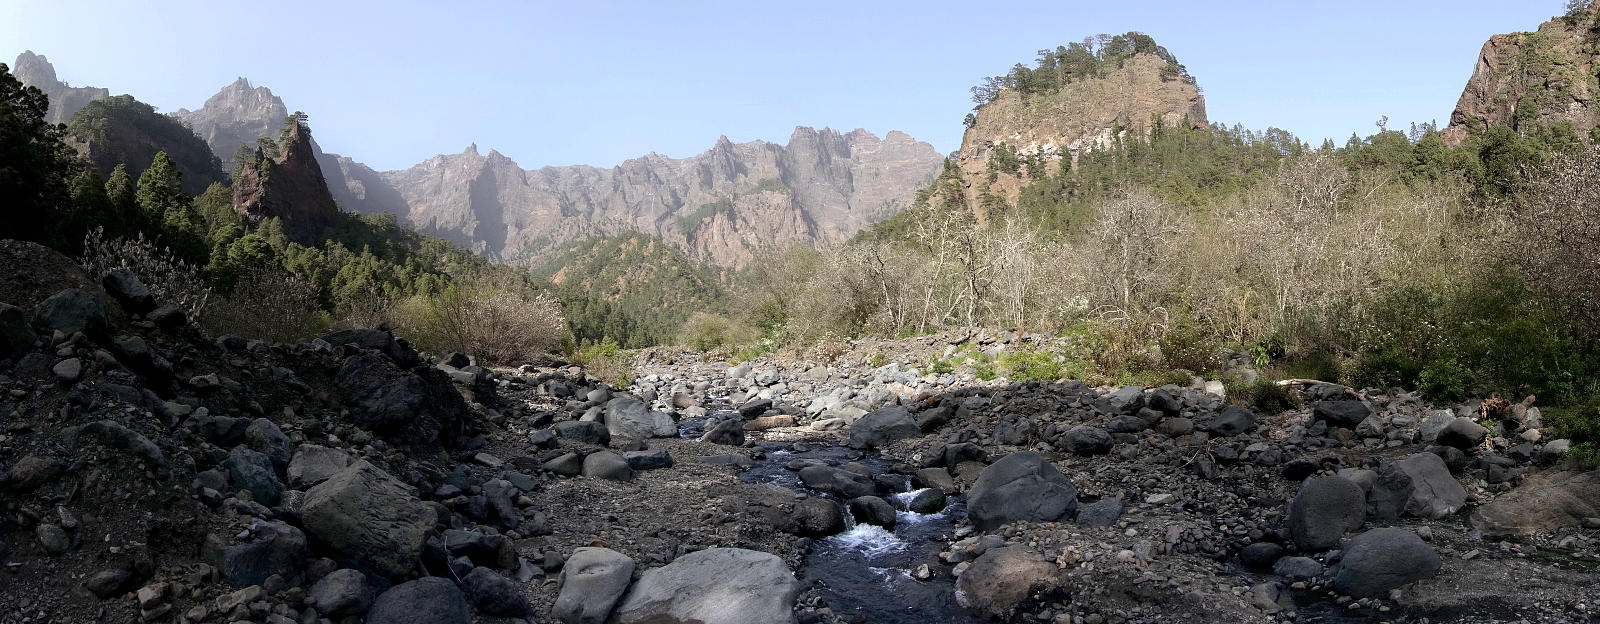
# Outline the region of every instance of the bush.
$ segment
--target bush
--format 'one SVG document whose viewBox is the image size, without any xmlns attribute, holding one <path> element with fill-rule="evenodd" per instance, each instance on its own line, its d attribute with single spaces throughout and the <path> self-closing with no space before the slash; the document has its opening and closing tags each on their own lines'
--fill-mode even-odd
<svg viewBox="0 0 1600 624">
<path fill-rule="evenodd" d="M 520 285 L 483 281 L 452 284 L 436 297 L 415 298 L 399 308 L 397 325 L 407 330 L 424 349 L 436 352 L 457 351 L 474 355 L 484 362 L 506 365 L 530 362 L 561 350 L 570 340 L 559 302 L 548 296 L 529 292 Z"/>
<path fill-rule="evenodd" d="M 615 340 L 607 338 L 599 342 L 586 344 L 578 350 L 578 359 L 590 375 L 617 388 L 625 388 L 631 384 L 631 369 L 629 365 L 627 352 L 623 351 Z"/>
<path fill-rule="evenodd" d="M 232 334 L 282 343 L 300 342 L 324 333 L 328 326 L 327 318 L 320 310 L 319 289 L 311 279 L 285 272 L 272 263 L 244 269 L 236 275 L 232 291 L 209 305 L 200 324 L 213 335 Z"/>
<path fill-rule="evenodd" d="M 1547 423 L 1557 437 L 1573 440 L 1572 452 L 1585 467 L 1591 469 L 1600 468 L 1600 402 L 1591 402 L 1582 406 L 1570 408 L 1551 408 L 1547 410 L 1546 417 Z"/>
<path fill-rule="evenodd" d="M 1252 407 L 1256 412 L 1266 415 L 1274 415 L 1301 407 L 1301 401 L 1286 388 L 1266 379 L 1260 379 L 1250 384 L 1228 384 L 1228 395 L 1236 401 Z"/>
<path fill-rule="evenodd" d="M 1035 351 L 1014 351 L 1001 355 L 999 363 L 1007 372 L 1007 376 L 1014 381 L 1056 381 L 1062 379 L 1065 373 L 1062 358 L 1054 353 Z"/>
<path fill-rule="evenodd" d="M 182 260 L 168 248 L 158 246 L 154 240 L 147 240 L 141 232 L 134 238 L 106 238 L 103 228 L 96 227 L 85 236 L 83 256 L 78 264 L 92 277 L 97 279 L 113 269 L 128 267 L 151 292 L 158 304 L 179 306 L 192 319 L 199 319 L 203 317 L 212 293 L 197 267 Z"/>
<path fill-rule="evenodd" d="M 702 312 L 696 312 L 690 316 L 682 331 L 682 342 L 702 353 L 721 347 L 735 347 L 755 341 L 756 333 L 754 329 L 724 316 Z"/>
</svg>

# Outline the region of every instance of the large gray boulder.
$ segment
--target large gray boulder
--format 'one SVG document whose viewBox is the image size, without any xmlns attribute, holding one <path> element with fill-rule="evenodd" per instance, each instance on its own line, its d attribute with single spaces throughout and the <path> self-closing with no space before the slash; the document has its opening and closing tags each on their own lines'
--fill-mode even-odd
<svg viewBox="0 0 1600 624">
<path fill-rule="evenodd" d="M 98 293 L 80 289 L 68 289 L 57 293 L 41 302 L 35 309 L 32 320 L 34 328 L 47 335 L 57 330 L 67 334 L 80 331 L 90 335 L 103 335 L 109 331 L 110 326 L 102 296 Z"/>
<path fill-rule="evenodd" d="M 1446 425 L 1438 434 L 1436 440 L 1439 444 L 1465 450 L 1479 445 L 1487 437 L 1489 430 L 1470 418 L 1458 417 Z"/>
<path fill-rule="evenodd" d="M 1020 451 L 1010 454 L 984 469 L 969 491 L 968 506 L 968 517 L 978 529 L 987 531 L 1016 520 L 1043 522 L 1071 517 L 1076 509 L 1076 489 L 1053 465 L 1032 451 Z"/>
<path fill-rule="evenodd" d="M 352 460 L 349 454 L 341 449 L 307 444 L 298 447 L 288 465 L 287 476 L 292 487 L 299 489 L 307 488 L 321 483 L 349 465 Z"/>
<path fill-rule="evenodd" d="M 892 405 L 869 412 L 850 425 L 849 447 L 865 449 L 878 447 L 897 440 L 920 436 L 922 431 L 908 410 L 901 405 Z"/>
<path fill-rule="evenodd" d="M 462 588 L 478 611 L 488 615 L 502 617 L 520 617 L 526 615 L 531 608 L 521 593 L 516 583 L 486 567 L 476 567 L 461 580 Z"/>
<path fill-rule="evenodd" d="M 337 375 L 337 381 L 346 390 L 353 405 L 351 412 L 356 424 L 408 443 L 426 443 L 451 436 L 461 428 L 468 415 L 466 404 L 445 373 L 435 368 L 425 367 L 410 371 L 400 369 L 387 356 L 366 352 L 348 358 Z"/>
<path fill-rule="evenodd" d="M 1310 552 L 1322 550 L 1337 545 L 1345 533 L 1360 527 L 1365 519 L 1366 497 L 1358 484 L 1343 477 L 1312 477 L 1303 482 L 1297 494 L 1290 502 L 1287 509 L 1287 525 L 1291 538 L 1302 551 Z"/>
<path fill-rule="evenodd" d="M 301 530 L 280 521 L 268 521 L 254 520 L 248 530 L 245 537 L 222 552 L 219 570 L 224 580 L 234 587 L 241 588 L 260 584 L 271 575 L 281 575 L 286 578 L 292 577 L 302 569 L 309 556 L 307 537 Z"/>
<path fill-rule="evenodd" d="M 833 493 L 845 498 L 850 499 L 873 494 L 876 490 L 876 486 L 870 478 L 838 468 L 827 466 L 809 466 L 799 470 L 799 478 L 805 486 L 821 491 Z"/>
<path fill-rule="evenodd" d="M 325 616 L 337 617 L 362 614 L 371 606 L 377 595 L 377 589 L 361 572 L 347 567 L 330 573 L 312 585 L 307 595 L 313 602 L 319 614 Z"/>
<path fill-rule="evenodd" d="M 1357 597 L 1381 596 L 1392 590 L 1415 581 L 1435 576 L 1441 567 L 1441 560 L 1437 553 L 1412 531 L 1399 528 L 1377 528 L 1352 538 L 1345 548 L 1341 559 L 1331 570 L 1334 586 L 1341 593 Z"/>
<path fill-rule="evenodd" d="M 106 291 L 120 303 L 127 312 L 138 314 L 143 314 L 155 309 L 156 303 L 151 292 L 139 279 L 133 271 L 125 266 L 107 272 L 101 279 L 101 284 Z"/>
<path fill-rule="evenodd" d="M 630 397 L 619 397 L 610 400 L 605 406 L 605 424 L 613 438 L 638 439 L 658 437 L 675 437 L 678 433 L 677 425 L 670 414 L 650 410 L 644 402 Z"/>
<path fill-rule="evenodd" d="M 1060 443 L 1064 448 L 1076 454 L 1087 455 L 1104 454 L 1110 452 L 1115 443 L 1113 436 L 1106 429 L 1090 426 L 1080 425 L 1070 429 L 1061 436 Z"/>
<path fill-rule="evenodd" d="M 625 458 L 614 452 L 607 450 L 593 453 L 584 457 L 582 465 L 582 475 L 587 478 L 593 478 L 620 481 L 626 481 L 633 478 L 633 471 Z"/>
<path fill-rule="evenodd" d="M 1412 490 L 1405 509 L 1407 514 L 1423 518 L 1438 519 L 1455 513 L 1464 506 L 1468 494 L 1450 473 L 1443 459 L 1433 453 L 1423 452 L 1414 454 L 1393 463 L 1396 468 L 1406 473 L 1411 478 Z"/>
<path fill-rule="evenodd" d="M 418 564 L 427 534 L 435 526 L 435 512 L 433 507 L 416 498 L 406 484 L 363 459 L 347 467 L 307 492 L 301 514 L 303 527 L 335 550 L 375 573 L 393 580 L 409 578 L 418 573 Z"/>
<path fill-rule="evenodd" d="M 1482 531 L 1485 536 L 1496 537 L 1582 527 L 1584 518 L 1600 518 L 1600 471 L 1578 472 L 1561 471 L 1535 475 L 1522 485 L 1475 510 L 1470 518 L 1473 527 Z"/>
<path fill-rule="evenodd" d="M 276 505 L 283 489 L 277 479 L 273 464 L 267 456 L 243 446 L 236 446 L 230 452 L 224 464 L 228 471 L 231 482 L 235 488 L 248 491 L 256 502 L 266 506 Z"/>
<path fill-rule="evenodd" d="M 814 496 L 797 497 L 792 490 L 773 484 L 762 484 L 746 498 L 749 512 L 761 518 L 768 525 L 783 532 L 806 537 L 819 537 L 836 534 L 844 530 L 844 516 L 838 505 L 826 497 Z"/>
<path fill-rule="evenodd" d="M 437 577 L 426 577 L 397 585 L 379 595 L 365 617 L 364 624 L 471 624 L 471 613 L 464 595 L 451 581 Z"/>
<path fill-rule="evenodd" d="M 0 358 L 8 357 L 15 354 L 23 353 L 31 349 L 37 340 L 37 336 L 31 326 L 26 314 L 20 308 L 4 303 L 0 303 Z"/>
<path fill-rule="evenodd" d="M 958 602 L 986 619 L 1006 620 L 1037 590 L 1051 583 L 1058 569 L 1055 565 L 1030 548 L 1021 545 L 988 549 L 957 579 L 955 594 Z"/>
<path fill-rule="evenodd" d="M 579 547 L 566 562 L 560 575 L 560 591 L 550 615 L 567 624 L 603 624 L 631 581 L 635 563 L 630 557 L 611 549 L 594 547 Z"/>
<path fill-rule="evenodd" d="M 1331 426 L 1353 429 L 1374 412 L 1372 407 L 1366 403 L 1358 400 L 1320 401 L 1313 406 L 1313 419 L 1325 421 Z"/>
<path fill-rule="evenodd" d="M 665 566 L 647 571 L 640 577 L 616 611 L 616 623 L 623 624 L 792 624 L 796 621 L 793 612 L 794 600 L 801 586 L 779 557 L 763 552 L 732 548 L 713 548 L 686 554 Z"/>
</svg>

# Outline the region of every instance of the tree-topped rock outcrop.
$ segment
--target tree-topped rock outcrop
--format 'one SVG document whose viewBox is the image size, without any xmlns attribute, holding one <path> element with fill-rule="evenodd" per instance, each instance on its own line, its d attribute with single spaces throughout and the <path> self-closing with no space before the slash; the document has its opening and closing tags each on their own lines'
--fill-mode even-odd
<svg viewBox="0 0 1600 624">
<path fill-rule="evenodd" d="M 72 87 L 57 78 L 56 70 L 44 55 L 36 54 L 30 50 L 20 53 L 11 71 L 24 85 L 36 87 L 46 94 L 50 100 L 46 121 L 53 124 L 69 122 L 75 112 L 92 101 L 109 97 L 108 89 L 101 87 Z"/>
<path fill-rule="evenodd" d="M 1014 203 L 1024 183 L 1018 175 L 1026 166 L 1033 177 L 1057 170 L 1062 159 L 1073 161 L 1087 151 L 1110 147 L 1118 138 L 1147 135 L 1153 125 L 1205 127 L 1207 120 L 1204 100 L 1193 78 L 1171 53 L 1143 33 L 1132 32 L 1114 37 L 1105 35 L 1051 50 L 1041 50 L 1034 69 L 1018 64 L 1005 76 L 992 77 L 973 89 L 977 110 L 967 118 L 968 127 L 956 158 L 969 206 L 979 209 L 986 191 Z"/>
<path fill-rule="evenodd" d="M 1600 124 L 1600 76 L 1600 4 L 1590 4 L 1541 24 L 1536 31 L 1494 35 L 1483 46 L 1473 74 L 1464 88 L 1444 133 L 1447 143 L 1458 144 L 1471 132 L 1483 131 L 1495 126 L 1506 126 L 1524 132 L 1536 126 L 1570 122 L 1579 133 L 1587 133 Z"/>
<path fill-rule="evenodd" d="M 165 152 L 180 173 L 183 191 L 192 195 L 202 193 L 211 183 L 226 180 L 219 160 L 205 143 L 180 121 L 158 112 L 151 106 L 126 94 L 91 101 L 75 113 L 67 128 L 68 143 L 82 153 L 101 175 L 108 178 L 118 164 L 125 164 L 134 178 L 150 166 L 157 153 Z"/>
<path fill-rule="evenodd" d="M 233 208 L 253 223 L 270 218 L 281 218 L 288 236 L 307 245 L 321 242 L 324 231 L 337 218 L 339 210 L 332 196 L 313 151 L 309 127 L 305 124 L 303 113 L 288 118 L 278 143 L 266 143 L 257 148 L 253 156 L 241 162 L 236 173 L 233 188 Z"/>
</svg>

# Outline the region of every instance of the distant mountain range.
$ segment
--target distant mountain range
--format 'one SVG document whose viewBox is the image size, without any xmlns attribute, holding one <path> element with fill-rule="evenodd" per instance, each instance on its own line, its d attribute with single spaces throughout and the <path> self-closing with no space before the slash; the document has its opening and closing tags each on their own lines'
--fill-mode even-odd
<svg viewBox="0 0 1600 624">
<path fill-rule="evenodd" d="M 444 238 L 495 260 L 532 265 L 548 258 L 562 242 L 638 231 L 660 238 L 698 261 L 735 268 L 749 262 L 760 249 L 795 244 L 823 247 L 845 240 L 863 228 L 908 206 L 917 190 L 928 185 L 943 165 L 943 157 L 931 145 L 895 131 L 882 138 L 860 129 L 849 132 L 798 127 L 785 145 L 756 141 L 735 144 L 722 136 L 707 153 L 679 160 L 652 153 L 609 168 L 570 166 L 526 170 L 493 149 L 482 155 L 474 144 L 459 154 L 439 155 L 402 171 L 378 172 L 354 159 L 312 147 L 332 195 L 343 209 L 363 214 L 390 213 L 424 233 Z M 171 115 L 191 126 L 229 170 L 240 145 L 254 147 L 258 137 L 277 135 L 291 109 L 268 89 L 241 78 L 213 95 L 197 110 L 181 109 Z M 18 58 L 19 78 L 51 94 L 51 119 L 64 122 L 88 101 L 108 96 L 106 89 L 72 88 L 56 80 L 54 69 L 44 57 L 26 51 Z"/>
</svg>

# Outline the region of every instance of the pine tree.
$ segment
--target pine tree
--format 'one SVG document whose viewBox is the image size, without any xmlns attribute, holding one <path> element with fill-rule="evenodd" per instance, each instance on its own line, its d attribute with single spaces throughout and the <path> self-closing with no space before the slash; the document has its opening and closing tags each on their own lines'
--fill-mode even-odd
<svg viewBox="0 0 1600 624">
<path fill-rule="evenodd" d="M 149 223 L 161 223 L 169 210 L 180 209 L 189 204 L 189 198 L 183 191 L 181 185 L 181 173 L 164 151 L 156 153 L 150 167 L 139 176 L 135 200 Z"/>
</svg>

